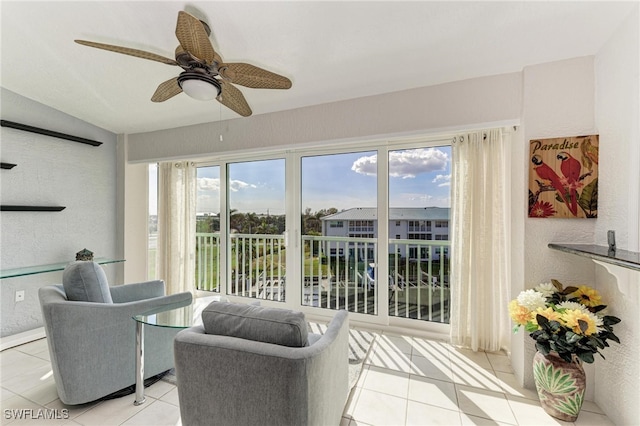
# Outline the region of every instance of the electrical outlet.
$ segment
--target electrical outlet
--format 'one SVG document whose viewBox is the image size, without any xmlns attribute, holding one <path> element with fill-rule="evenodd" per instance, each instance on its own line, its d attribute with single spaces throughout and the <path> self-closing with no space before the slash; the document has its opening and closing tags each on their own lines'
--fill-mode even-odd
<svg viewBox="0 0 640 426">
<path fill-rule="evenodd" d="M 17 302 L 24 301 L 25 297 L 25 291 L 23 290 L 19 290 L 15 292 L 15 302 Z"/>
</svg>

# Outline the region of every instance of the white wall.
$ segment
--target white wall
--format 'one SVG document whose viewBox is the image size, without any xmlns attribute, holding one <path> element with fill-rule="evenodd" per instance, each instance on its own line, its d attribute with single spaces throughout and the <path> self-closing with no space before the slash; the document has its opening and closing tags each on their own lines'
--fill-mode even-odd
<svg viewBox="0 0 640 426">
<path fill-rule="evenodd" d="M 604 350 L 605 360 L 597 358 L 595 364 L 585 365 L 588 380 L 587 399 L 594 400 L 616 424 L 636 424 L 640 415 L 638 403 L 640 377 L 637 349 L 640 345 L 640 320 L 637 311 L 639 305 L 640 273 L 622 270 L 620 283 L 602 267 L 590 260 L 546 249 L 547 242 L 592 243 L 607 245 L 606 230 L 616 230 L 618 248 L 638 252 L 640 181 L 639 67 L 638 6 L 635 12 L 594 58 L 584 58 L 530 67 L 524 70 L 523 113 L 524 141 L 519 153 L 513 157 L 525 170 L 528 165 L 528 139 L 596 133 L 600 134 L 599 191 L 599 217 L 595 220 L 568 220 L 524 219 L 524 280 L 512 282 L 512 295 L 531 285 L 554 278 L 566 283 L 583 283 L 595 286 L 602 294 L 612 314 L 620 317 L 623 321 L 614 329 L 623 343 Z M 531 359 L 535 350 L 530 339 L 517 336 L 513 341 L 512 361 L 517 374 L 527 386 L 532 387 Z M 514 174 L 520 188 L 526 176 Z"/>
<path fill-rule="evenodd" d="M 148 164 L 133 164 L 128 161 L 128 135 L 118 135 L 118 201 L 120 206 L 118 210 L 118 248 L 127 261 L 124 266 L 124 275 L 120 280 L 125 283 L 136 283 L 146 281 L 148 268 L 148 226 L 149 222 L 148 211 L 149 188 L 148 179 Z"/>
<path fill-rule="evenodd" d="M 513 123 L 519 119 L 521 104 L 521 73 L 512 73 L 474 79 L 405 91 L 350 100 L 214 123 L 210 123 L 154 132 L 129 135 L 129 161 L 152 161 L 161 159 L 205 157 L 232 151 L 264 149 L 322 142 L 381 137 L 385 135 L 421 134 L 446 129 L 460 129 L 499 122 Z M 224 141 L 220 142 L 219 137 L 221 129 Z"/>
<path fill-rule="evenodd" d="M 530 139 L 596 134 L 594 107 L 595 98 L 593 56 L 526 67 L 523 72 L 523 124 L 524 138 L 520 152 L 523 157 L 515 160 L 523 167 L 514 179 L 527 180 L 529 167 L 529 143 Z M 524 218 L 524 273 L 512 282 L 512 295 L 517 295 L 521 290 L 533 287 L 538 283 L 547 282 L 554 278 L 566 285 L 579 283 L 594 285 L 594 264 L 591 260 L 551 250 L 546 246 L 552 242 L 577 243 L 593 243 L 596 219 L 580 219 Z M 517 337 L 518 344 L 524 341 L 524 351 L 511 359 L 517 374 L 522 376 L 525 386 L 533 388 L 532 361 L 535 350 L 533 339 Z M 587 399 L 593 399 L 593 374 L 587 367 L 588 375 Z M 526 216 L 526 204 L 520 208 L 520 215 Z M 601 141 L 601 151 L 605 142 Z M 522 329 L 519 334 L 527 334 Z M 520 352 L 520 348 L 514 350 Z"/>
<path fill-rule="evenodd" d="M 2 119 L 101 141 L 103 145 L 94 147 L 65 140 L 4 127 L 1 131 L 1 161 L 17 164 L 13 169 L 0 171 L 0 200 L 2 204 L 33 205 L 54 205 L 67 206 L 62 212 L 2 212 L 0 226 L 1 240 L 0 267 L 4 269 L 71 261 L 75 260 L 75 253 L 84 248 L 94 251 L 96 257 L 114 258 L 118 255 L 116 244 L 116 135 L 6 90 L 1 89 Z M 42 323 L 37 291 L 42 285 L 61 282 L 61 272 L 0 280 L 1 304 L 1 333 L 3 337 L 40 327 Z M 25 290 L 25 302 L 14 302 L 15 290 Z M 104 267 L 111 282 L 115 279 L 116 265 Z"/>
<path fill-rule="evenodd" d="M 601 137 L 600 160 L 600 194 L 599 201 L 602 208 L 596 226 L 595 243 L 606 246 L 606 230 L 611 229 L 616 231 L 618 248 L 639 252 L 640 202 L 640 109 L 639 105 L 640 81 L 640 44 L 639 7 L 635 11 L 619 29 L 597 55 L 595 60 L 596 94 L 596 121 Z M 606 360 L 596 360 L 596 375 L 595 400 L 615 424 L 637 424 L 640 418 L 640 356 L 638 350 L 640 346 L 640 273 L 623 270 L 617 280 L 602 267 L 597 265 L 595 275 L 598 289 L 608 303 L 611 313 L 621 318 L 622 322 L 616 326 L 615 331 L 623 344 L 614 344 L 604 352 Z"/>
</svg>

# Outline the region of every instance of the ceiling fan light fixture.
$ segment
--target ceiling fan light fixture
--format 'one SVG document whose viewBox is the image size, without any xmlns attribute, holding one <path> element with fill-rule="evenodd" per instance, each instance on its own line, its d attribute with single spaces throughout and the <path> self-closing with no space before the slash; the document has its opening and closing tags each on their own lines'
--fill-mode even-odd
<svg viewBox="0 0 640 426">
<path fill-rule="evenodd" d="M 178 78 L 178 82 L 184 93 L 197 100 L 208 101 L 216 99 L 221 94 L 221 85 L 215 78 L 195 72 L 183 72 Z"/>
</svg>

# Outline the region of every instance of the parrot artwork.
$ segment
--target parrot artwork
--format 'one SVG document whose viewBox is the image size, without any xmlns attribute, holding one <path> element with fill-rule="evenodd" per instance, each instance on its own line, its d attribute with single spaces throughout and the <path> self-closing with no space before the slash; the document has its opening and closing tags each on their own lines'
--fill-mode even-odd
<svg viewBox="0 0 640 426">
<path fill-rule="evenodd" d="M 581 165 L 579 161 L 566 152 L 562 151 L 557 155 L 557 159 L 561 161 L 560 169 L 566 180 L 570 193 L 570 203 L 569 208 L 572 214 L 575 216 L 577 215 L 577 188 L 580 182 L 580 175 Z"/>
<path fill-rule="evenodd" d="M 560 196 L 570 210 L 570 204 L 566 197 L 566 190 L 563 184 L 561 179 L 553 169 L 545 163 L 539 155 L 534 155 L 531 160 L 534 165 L 534 169 L 537 175 L 543 180 L 550 181 L 552 186 Z"/>
</svg>

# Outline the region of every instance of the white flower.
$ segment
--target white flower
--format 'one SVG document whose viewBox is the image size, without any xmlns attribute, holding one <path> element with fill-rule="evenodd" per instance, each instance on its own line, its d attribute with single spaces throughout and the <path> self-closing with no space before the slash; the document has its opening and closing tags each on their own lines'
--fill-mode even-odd
<svg viewBox="0 0 640 426">
<path fill-rule="evenodd" d="M 566 301 L 557 305 L 557 309 L 579 310 L 586 313 L 588 313 L 591 311 L 588 311 L 587 307 L 579 303 L 575 302 Z"/>
<path fill-rule="evenodd" d="M 517 298 L 518 303 L 529 310 L 534 311 L 538 308 L 542 308 L 546 307 L 546 299 L 544 295 L 540 292 L 530 289 L 521 292 Z"/>
<path fill-rule="evenodd" d="M 557 290 L 555 286 L 551 283 L 542 283 L 535 287 L 535 290 L 543 294 L 544 297 L 549 297 L 553 295 Z"/>
</svg>

